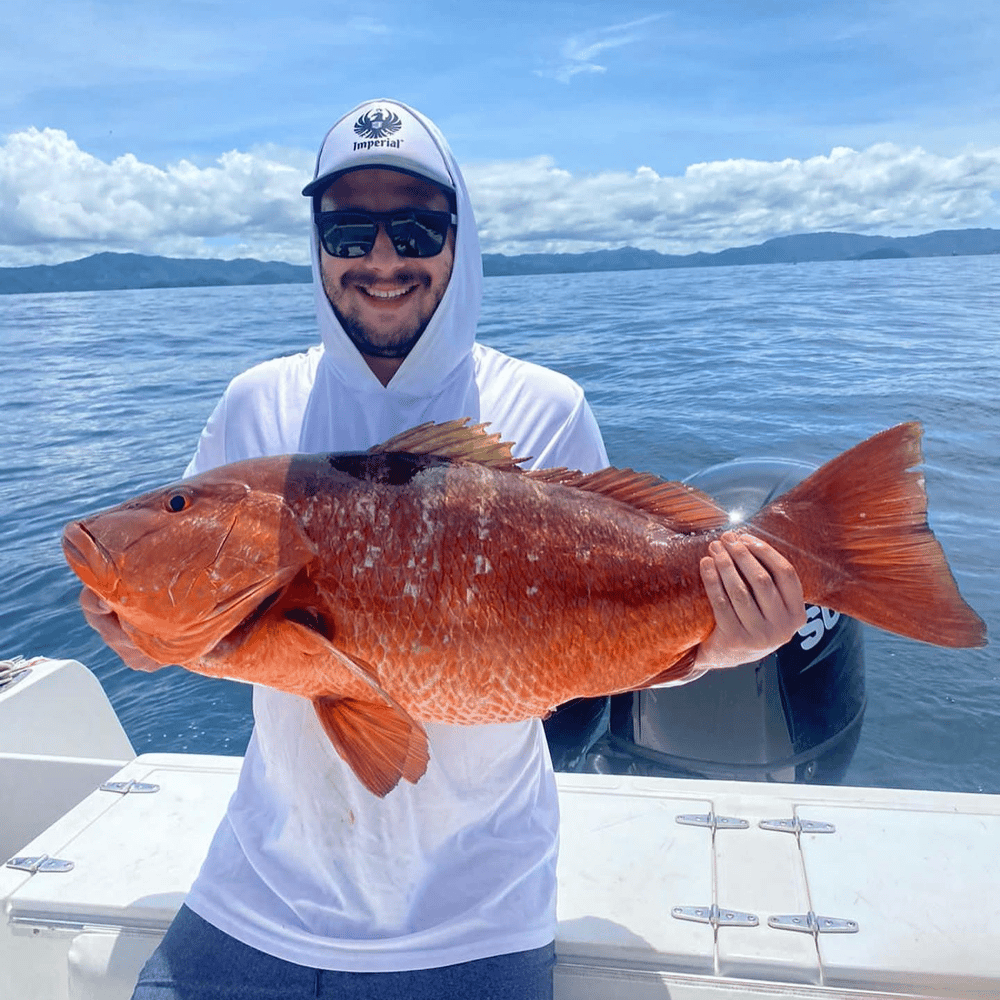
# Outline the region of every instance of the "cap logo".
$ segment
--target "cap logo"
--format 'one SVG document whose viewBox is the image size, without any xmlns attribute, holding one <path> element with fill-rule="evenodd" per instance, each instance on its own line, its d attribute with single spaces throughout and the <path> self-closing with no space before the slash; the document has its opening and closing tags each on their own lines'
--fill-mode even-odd
<svg viewBox="0 0 1000 1000">
<path fill-rule="evenodd" d="M 393 112 L 387 112 L 379 108 L 375 108 L 359 117 L 354 126 L 354 130 L 357 135 L 366 139 L 384 139 L 398 131 L 402 126 L 402 120 Z"/>
</svg>

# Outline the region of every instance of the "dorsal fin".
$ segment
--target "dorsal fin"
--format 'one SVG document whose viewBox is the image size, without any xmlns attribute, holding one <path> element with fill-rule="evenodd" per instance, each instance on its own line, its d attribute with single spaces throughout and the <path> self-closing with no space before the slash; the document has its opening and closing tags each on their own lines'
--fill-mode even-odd
<svg viewBox="0 0 1000 1000">
<path fill-rule="evenodd" d="M 633 470 L 609 467 L 597 472 L 586 474 L 561 468 L 529 471 L 525 474 L 532 479 L 596 493 L 652 515 L 677 532 L 692 533 L 712 530 L 729 524 L 729 516 L 709 495 L 682 483 L 662 480 L 648 473 L 638 473 Z"/>
<path fill-rule="evenodd" d="M 487 422 L 469 426 L 469 417 L 440 423 L 427 422 L 397 435 L 369 449 L 369 453 L 406 452 L 472 462 L 503 471 L 518 471 L 518 464 L 529 459 L 513 457 L 512 443 L 502 441 L 500 433 L 486 434 Z"/>
<path fill-rule="evenodd" d="M 707 494 L 680 483 L 664 481 L 650 474 L 610 467 L 593 473 L 583 473 L 563 468 L 533 470 L 524 474 L 536 481 L 570 487 L 605 496 L 654 516 L 674 531 L 687 533 L 711 530 L 728 524 L 728 515 Z M 470 426 L 468 417 L 441 423 L 427 422 L 395 436 L 370 449 L 370 453 L 404 452 L 473 462 L 501 471 L 522 472 L 518 465 L 528 459 L 513 457 L 513 443 L 502 441 L 500 433 L 490 434 L 485 433 L 486 422 Z"/>
</svg>

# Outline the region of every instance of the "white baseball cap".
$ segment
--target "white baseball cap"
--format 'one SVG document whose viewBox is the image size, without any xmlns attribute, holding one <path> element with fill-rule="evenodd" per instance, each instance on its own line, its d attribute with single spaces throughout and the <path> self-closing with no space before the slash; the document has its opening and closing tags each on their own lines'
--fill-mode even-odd
<svg viewBox="0 0 1000 1000">
<path fill-rule="evenodd" d="M 303 189 L 302 194 L 311 197 L 318 195 L 340 175 L 359 168 L 380 167 L 395 170 L 426 179 L 453 194 L 455 187 L 441 152 L 430 133 L 405 105 L 389 98 L 365 102 L 339 120 L 329 131 L 320 150 L 314 179 Z"/>
</svg>

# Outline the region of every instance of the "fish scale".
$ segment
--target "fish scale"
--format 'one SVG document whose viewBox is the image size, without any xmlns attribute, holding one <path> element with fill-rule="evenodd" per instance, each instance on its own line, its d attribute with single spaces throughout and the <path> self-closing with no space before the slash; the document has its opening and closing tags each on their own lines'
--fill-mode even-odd
<svg viewBox="0 0 1000 1000">
<path fill-rule="evenodd" d="M 675 637 L 659 628 L 659 605 L 679 602 L 666 565 L 677 567 L 681 549 L 688 548 L 685 577 L 694 578 L 706 542 L 689 540 L 651 522 L 645 515 L 622 508 L 598 520 L 580 504 L 602 506 L 598 497 L 588 497 L 566 487 L 539 488 L 529 480 L 507 483 L 503 492 L 496 489 L 498 473 L 478 466 L 454 465 L 425 484 L 418 473 L 405 487 L 374 485 L 378 510 L 392 510 L 391 522 L 378 524 L 382 561 L 377 571 L 355 575 L 342 566 L 350 557 L 323 563 L 314 575 L 317 587 L 329 596 L 333 632 L 342 650 L 374 667 L 382 687 L 419 720 L 445 722 L 512 721 L 546 713 L 570 697 L 607 691 L 601 667 L 623 653 L 632 661 L 625 686 L 635 686 L 659 672 L 706 633 Z M 414 578 L 408 563 L 426 561 L 407 525 L 435 518 L 437 531 L 425 541 L 451 571 L 430 585 L 420 579 L 419 600 L 412 600 Z M 308 530 L 322 537 L 336 537 L 335 531 L 374 532 L 376 525 L 365 518 L 348 523 L 350 505 L 330 504 L 337 509 L 315 511 Z M 512 545 L 546 550 L 545 562 L 512 559 Z M 337 610 L 348 584 L 354 591 L 349 614 Z M 708 624 L 707 598 L 692 590 L 691 597 L 704 605 L 700 618 Z M 487 538 L 480 538 L 482 523 L 492 525 Z M 325 491 L 332 499 L 341 495 L 331 484 Z"/>
</svg>

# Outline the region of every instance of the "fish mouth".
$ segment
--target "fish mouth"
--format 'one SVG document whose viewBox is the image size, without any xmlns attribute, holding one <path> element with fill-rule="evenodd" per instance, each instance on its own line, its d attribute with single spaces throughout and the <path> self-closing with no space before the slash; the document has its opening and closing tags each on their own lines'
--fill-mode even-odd
<svg viewBox="0 0 1000 1000">
<path fill-rule="evenodd" d="M 88 588 L 99 593 L 107 593 L 111 589 L 107 583 L 116 576 L 115 562 L 112 555 L 87 528 L 84 522 L 72 522 L 65 527 L 62 538 L 62 546 L 65 557 L 71 568 Z"/>
</svg>

